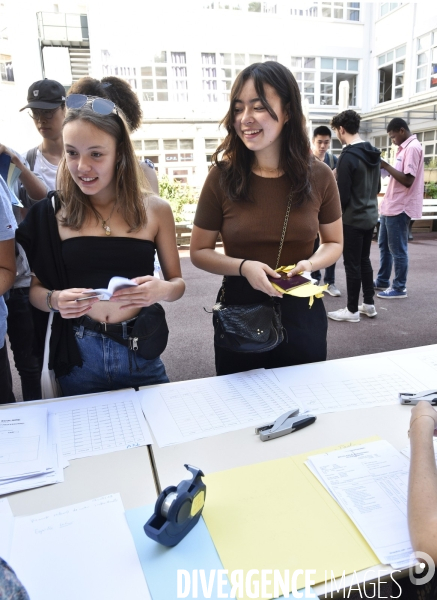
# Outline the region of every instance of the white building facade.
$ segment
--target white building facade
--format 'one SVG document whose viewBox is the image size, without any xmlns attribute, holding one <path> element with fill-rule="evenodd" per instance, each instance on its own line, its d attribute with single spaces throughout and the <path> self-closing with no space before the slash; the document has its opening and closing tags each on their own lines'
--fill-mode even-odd
<svg viewBox="0 0 437 600">
<path fill-rule="evenodd" d="M 321 124 L 329 125 L 330 118 L 339 111 L 339 84 L 346 80 L 349 84 L 349 106 L 362 115 L 362 135 L 384 151 L 388 146 L 386 126 L 391 117 L 400 116 L 406 119 L 423 144 L 427 161 L 437 158 L 437 6 L 431 2 L 411 3 L 314 2 L 304 1 L 251 2 L 191 0 L 187 3 L 167 0 L 139 2 L 126 0 L 118 6 L 98 0 L 82 5 L 67 2 L 55 5 L 40 2 L 22 3 L 5 0 L 3 10 L 8 25 L 7 44 L 0 36 L 0 102 L 7 98 L 7 112 L 24 105 L 28 85 L 43 76 L 53 77 L 57 57 L 65 65 L 68 48 L 72 80 L 86 72 L 73 64 L 80 48 L 84 57 L 89 56 L 87 70 L 93 76 L 117 75 L 129 81 L 141 100 L 144 116 L 143 126 L 132 135 L 138 157 L 152 159 L 160 175 L 166 174 L 196 187 L 202 186 L 213 153 L 225 133 L 218 127 L 228 108 L 230 88 L 237 74 L 252 62 L 275 60 L 292 69 L 308 107 L 312 129 Z M 2 112 L 2 129 L 7 132 L 7 143 L 14 145 L 11 136 L 17 133 L 17 122 L 21 133 L 34 136 L 23 114 Z M 65 22 L 65 33 L 53 28 L 54 13 L 62 26 L 62 15 L 72 15 Z M 333 150 L 339 154 L 340 144 L 334 139 Z M 68 39 L 49 38 L 62 35 Z"/>
</svg>

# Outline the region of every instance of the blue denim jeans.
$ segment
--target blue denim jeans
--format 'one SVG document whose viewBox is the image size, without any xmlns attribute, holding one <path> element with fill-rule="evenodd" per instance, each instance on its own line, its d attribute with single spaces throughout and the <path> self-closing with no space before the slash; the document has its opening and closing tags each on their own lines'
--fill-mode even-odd
<svg viewBox="0 0 437 600">
<path fill-rule="evenodd" d="M 377 287 L 389 287 L 392 268 L 394 262 L 394 277 L 391 287 L 395 290 L 401 292 L 406 288 L 406 284 L 408 268 L 408 233 L 410 218 L 404 211 L 400 214 L 395 216 L 381 216 L 378 242 L 380 253 L 380 266 L 376 281 Z"/>
<path fill-rule="evenodd" d="M 82 367 L 74 367 L 68 375 L 60 377 L 58 381 L 65 396 L 93 393 L 169 382 L 164 365 L 159 357 L 152 360 L 146 360 L 125 346 L 101 334 L 85 328 L 81 326 L 74 326 L 77 344 L 83 361 Z M 124 331 L 124 337 L 128 338 L 126 325 Z"/>
</svg>

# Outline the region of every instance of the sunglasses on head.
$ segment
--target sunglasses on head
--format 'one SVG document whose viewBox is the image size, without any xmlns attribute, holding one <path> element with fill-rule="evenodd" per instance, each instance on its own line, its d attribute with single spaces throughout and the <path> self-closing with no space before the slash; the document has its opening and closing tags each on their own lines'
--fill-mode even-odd
<svg viewBox="0 0 437 600">
<path fill-rule="evenodd" d="M 66 105 L 68 109 L 79 109 L 86 105 L 90 105 L 93 111 L 101 115 L 108 115 L 112 113 L 118 114 L 116 105 L 110 100 L 98 97 L 81 94 L 72 94 L 66 97 Z"/>
</svg>

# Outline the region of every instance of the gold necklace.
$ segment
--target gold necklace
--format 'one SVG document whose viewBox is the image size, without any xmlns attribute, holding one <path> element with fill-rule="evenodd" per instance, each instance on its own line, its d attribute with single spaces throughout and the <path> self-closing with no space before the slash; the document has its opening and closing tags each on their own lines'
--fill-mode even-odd
<svg viewBox="0 0 437 600">
<path fill-rule="evenodd" d="M 276 173 L 277 176 L 279 176 L 279 172 L 280 170 L 279 166 L 276 168 L 270 169 L 272 168 L 261 167 L 257 161 L 254 168 L 258 168 L 261 172 L 261 178 L 263 175 L 263 171 L 265 171 L 269 173 Z"/>
<path fill-rule="evenodd" d="M 105 234 L 110 237 L 111 233 L 111 229 L 109 225 L 109 222 L 113 214 L 115 207 L 116 203 L 115 201 L 113 207 L 109 216 L 106 220 L 104 220 L 100 213 L 95 209 L 94 209 L 97 214 L 100 218 L 102 222 L 102 227 L 105 231 Z"/>
</svg>

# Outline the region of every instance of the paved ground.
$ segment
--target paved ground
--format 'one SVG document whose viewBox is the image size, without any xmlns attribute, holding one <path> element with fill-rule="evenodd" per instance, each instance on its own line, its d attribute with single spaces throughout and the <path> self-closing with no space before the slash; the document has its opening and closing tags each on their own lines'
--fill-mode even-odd
<svg viewBox="0 0 437 600">
<path fill-rule="evenodd" d="M 410 260 L 410 270 L 408 278 L 408 299 L 382 300 L 376 298 L 375 304 L 378 314 L 373 320 L 363 316 L 359 324 L 329 321 L 328 338 L 328 359 L 332 359 L 374 353 L 437 343 L 437 315 L 436 306 L 437 284 L 437 232 L 415 234 L 414 241 L 409 244 Z M 169 377 L 174 381 L 214 376 L 213 339 L 211 316 L 204 311 L 203 306 L 209 310 L 214 303 L 217 291 L 220 286 L 221 278 L 198 270 L 191 263 L 186 250 L 181 249 L 182 272 L 188 287 L 181 301 L 165 305 L 170 332 L 169 344 L 163 355 Z M 340 299 L 325 295 L 324 301 L 327 311 L 343 308 L 346 304 L 345 295 L 346 290 L 344 269 L 341 260 L 337 263 L 336 284 L 344 295 Z M 377 269 L 379 262 L 378 244 L 372 243 L 371 256 L 373 267 Z M 18 375 L 14 369 L 14 390 L 18 401 L 22 398 Z"/>
</svg>

